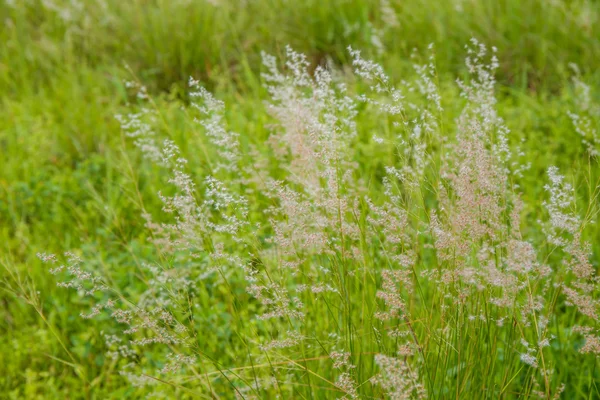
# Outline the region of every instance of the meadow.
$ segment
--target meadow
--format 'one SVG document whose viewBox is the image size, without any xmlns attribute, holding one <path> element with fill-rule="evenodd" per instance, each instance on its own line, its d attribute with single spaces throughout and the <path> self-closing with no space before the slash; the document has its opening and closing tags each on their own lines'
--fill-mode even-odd
<svg viewBox="0 0 600 400">
<path fill-rule="evenodd" d="M 0 395 L 7 399 L 235 398 L 244 399 L 600 399 L 600 229 L 597 222 L 600 203 L 600 2 L 589 0 L 318 0 L 0 0 Z"/>
</svg>

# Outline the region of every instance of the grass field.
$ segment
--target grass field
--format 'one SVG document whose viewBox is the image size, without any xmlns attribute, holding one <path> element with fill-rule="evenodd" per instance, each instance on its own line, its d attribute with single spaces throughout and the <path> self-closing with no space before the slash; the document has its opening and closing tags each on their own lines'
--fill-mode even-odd
<svg viewBox="0 0 600 400">
<path fill-rule="evenodd" d="M 395 399 L 600 398 L 600 288 L 596 274 L 600 258 L 600 228 L 596 222 L 600 201 L 600 2 L 589 0 L 408 0 L 237 0 L 0 0 L 0 399 L 223 398 L 390 398 Z"/>
</svg>

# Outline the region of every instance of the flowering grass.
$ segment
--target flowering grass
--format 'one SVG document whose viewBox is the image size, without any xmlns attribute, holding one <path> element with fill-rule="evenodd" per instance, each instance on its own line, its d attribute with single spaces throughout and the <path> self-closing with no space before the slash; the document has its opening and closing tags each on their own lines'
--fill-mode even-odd
<svg viewBox="0 0 600 400">
<path fill-rule="evenodd" d="M 1 311 L 0 383 L 7 398 L 440 398 L 600 398 L 598 360 L 600 346 L 597 266 L 600 236 L 596 223 L 600 178 L 598 164 L 600 103 L 597 99 L 597 4 L 585 2 L 540 4 L 467 2 L 401 4 L 393 1 L 347 1 L 288 3 L 246 2 L 241 11 L 228 2 L 31 2 L 2 4 L 5 43 L 0 61 L 3 96 L 0 169 Z M 221 47 L 206 45 L 207 38 L 224 41 Z"/>
</svg>

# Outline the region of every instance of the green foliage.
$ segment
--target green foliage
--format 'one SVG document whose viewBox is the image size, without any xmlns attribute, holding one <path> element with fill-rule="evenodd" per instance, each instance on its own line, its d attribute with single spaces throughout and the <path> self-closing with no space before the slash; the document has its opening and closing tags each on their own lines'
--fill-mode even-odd
<svg viewBox="0 0 600 400">
<path fill-rule="evenodd" d="M 91 305 L 76 294 L 60 289 L 34 254 L 45 251 L 61 253 L 66 249 L 81 249 L 96 270 L 106 273 L 114 285 L 133 297 L 146 278 L 142 262 L 159 257 L 150 242 L 141 214 L 143 209 L 160 218 L 161 204 L 155 196 L 168 178 L 164 171 L 145 160 L 123 134 L 115 117 L 138 107 L 139 102 L 125 87 L 124 81 L 139 81 L 148 87 L 154 109 L 161 110 L 160 136 L 176 141 L 193 174 L 205 175 L 214 156 L 205 147 L 187 107 L 186 82 L 193 75 L 227 104 L 226 116 L 230 129 L 241 134 L 242 147 L 267 153 L 268 118 L 263 101 L 268 97 L 261 85 L 260 52 L 282 55 L 286 44 L 308 55 L 312 66 L 330 64 L 342 71 L 349 67 L 348 44 L 377 59 L 397 81 L 411 70 L 413 49 L 422 54 L 430 43 L 435 43 L 438 72 L 442 81 L 465 75 L 464 46 L 472 36 L 498 49 L 499 112 L 512 132 L 510 148 L 520 147 L 532 165 L 519 183 L 525 207 L 524 233 L 533 239 L 544 236 L 538 226 L 546 168 L 556 164 L 575 183 L 579 208 L 587 213 L 599 199 L 591 198 L 600 177 L 597 161 L 588 157 L 566 111 L 577 109 L 569 62 L 580 66 L 582 80 L 595 90 L 600 82 L 600 2 L 581 0 L 574 1 L 520 0 L 391 1 L 398 25 L 386 23 L 379 2 L 363 0 L 145 1 L 4 0 L 0 4 L 0 200 L 0 398 L 142 398 L 149 392 L 129 386 L 115 370 L 117 365 L 105 356 L 106 349 L 102 337 L 103 321 L 83 320 L 77 315 Z M 197 297 L 198 345 L 222 368 L 249 364 L 246 341 L 255 329 L 269 330 L 259 322 L 244 324 L 260 306 L 243 290 L 232 293 L 209 279 Z M 519 393 L 499 393 L 513 378 L 527 386 L 527 375 L 515 370 L 493 382 L 497 375 L 478 376 L 472 357 L 483 351 L 477 343 L 493 341 L 493 333 L 483 330 L 462 342 L 469 365 L 448 357 L 447 380 L 463 373 L 471 374 L 461 396 L 518 397 Z M 593 355 L 576 358 L 574 348 L 564 349 L 559 339 L 549 352 L 559 380 L 566 384 L 565 398 L 600 398 L 600 370 Z M 380 181 L 385 166 L 393 163 L 396 157 L 393 147 L 372 146 L 371 131 L 389 132 L 388 123 L 360 114 L 356 156 L 363 176 Z M 350 309 L 348 320 L 364 322 L 353 350 L 358 354 L 380 353 L 386 344 L 362 313 L 374 310 Z M 305 374 L 294 395 L 315 398 L 333 395 Z M 592 224 L 583 234 L 592 245 L 594 268 L 600 256 L 600 228 Z M 445 103 L 444 125 L 450 130 L 460 112 L 460 104 Z M 322 359 L 304 361 L 305 371 L 328 368 Z M 576 317 L 566 310 L 553 324 L 571 326 Z M 225 376 L 210 377 L 217 392 L 229 386 Z M 459 98 L 455 88 L 442 82 L 442 97 Z M 363 362 L 359 374 L 365 378 L 376 369 L 371 361 Z M 304 329 L 327 332 L 331 321 L 324 320 Z M 182 388 L 171 387 L 174 397 L 195 396 Z M 147 362 L 158 367 L 164 360 L 149 353 Z M 435 398 L 455 398 L 455 393 L 438 392 Z M 484 395 L 477 391 L 484 385 L 497 389 Z M 238 315 L 231 311 L 239 304 L 248 304 Z M 161 260 L 166 263 L 183 262 L 175 257 Z M 309 358 L 303 350 L 296 359 Z M 258 203 L 250 211 L 260 213 Z M 361 86 L 350 82 L 351 91 Z M 251 166 L 252 156 L 243 161 Z"/>
</svg>

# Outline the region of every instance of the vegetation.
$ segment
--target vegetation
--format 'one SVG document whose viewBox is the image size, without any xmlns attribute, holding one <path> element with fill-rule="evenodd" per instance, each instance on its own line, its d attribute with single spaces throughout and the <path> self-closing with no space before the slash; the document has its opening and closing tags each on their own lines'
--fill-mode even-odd
<svg viewBox="0 0 600 400">
<path fill-rule="evenodd" d="M 600 195 L 599 124 L 600 3 L 593 1 L 503 1 L 227 0 L 3 0 L 0 4 L 0 286 L 0 397 L 19 398 L 423 398 L 600 398 L 600 316 L 598 199 Z"/>
</svg>

